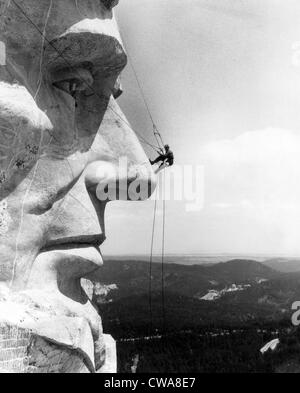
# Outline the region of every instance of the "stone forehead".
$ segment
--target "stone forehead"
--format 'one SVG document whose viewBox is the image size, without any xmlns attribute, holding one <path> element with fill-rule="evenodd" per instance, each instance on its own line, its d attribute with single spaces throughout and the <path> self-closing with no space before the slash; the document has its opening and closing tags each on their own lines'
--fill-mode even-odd
<svg viewBox="0 0 300 393">
<path fill-rule="evenodd" d="M 17 53 L 31 52 L 35 57 L 35 49 L 40 48 L 41 38 L 41 33 L 45 31 L 47 39 L 51 41 L 59 36 L 72 26 L 84 19 L 100 20 L 106 20 L 112 18 L 111 8 L 118 4 L 118 0 L 18 0 L 12 0 L 9 2 L 6 0 L 0 0 L 0 10 L 1 14 L 0 29 L 0 39 L 6 43 L 10 52 Z M 47 18 L 46 32 L 45 29 L 45 22 Z"/>
</svg>

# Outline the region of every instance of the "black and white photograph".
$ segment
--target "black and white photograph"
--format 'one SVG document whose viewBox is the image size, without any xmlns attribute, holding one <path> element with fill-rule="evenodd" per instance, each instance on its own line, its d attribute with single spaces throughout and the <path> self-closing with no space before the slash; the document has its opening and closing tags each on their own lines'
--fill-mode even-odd
<svg viewBox="0 0 300 393">
<path fill-rule="evenodd" d="M 201 374 L 300 374 L 300 0 L 0 0 L 0 374 L 99 374 L 99 387 L 138 391 L 160 388 L 182 388 L 199 391 Z"/>
</svg>

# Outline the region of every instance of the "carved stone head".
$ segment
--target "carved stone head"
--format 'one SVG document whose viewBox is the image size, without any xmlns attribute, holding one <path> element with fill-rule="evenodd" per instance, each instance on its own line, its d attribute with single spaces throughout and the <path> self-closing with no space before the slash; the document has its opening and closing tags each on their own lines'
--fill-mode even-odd
<svg viewBox="0 0 300 393">
<path fill-rule="evenodd" d="M 81 278 L 101 281 L 101 258 L 100 245 L 105 239 L 104 211 L 107 202 L 117 198 L 130 199 L 128 192 L 120 189 L 136 183 L 136 189 L 143 187 L 150 191 L 139 200 L 148 197 L 155 186 L 155 179 L 147 157 L 137 138 L 115 100 L 120 93 L 119 75 L 126 65 L 127 59 L 112 10 L 119 1 L 105 0 L 1 0 L 0 38 L 5 48 L 5 65 L 0 66 L 0 305 L 0 326 L 11 338 L 19 340 L 20 334 L 26 336 L 33 351 L 46 353 L 57 352 L 66 362 L 57 363 L 57 371 L 95 371 L 102 366 L 105 356 L 101 318 L 81 285 Z M 51 371 L 47 355 L 43 362 L 37 363 L 38 356 L 31 353 L 34 361 L 17 365 L 27 372 L 31 368 Z M 0 369 L 16 370 L 16 361 L 12 356 L 2 364 L 0 339 Z M 99 189 L 106 190 L 110 188 L 114 190 L 101 199 Z M 73 355 L 75 360 L 68 365 Z"/>
</svg>

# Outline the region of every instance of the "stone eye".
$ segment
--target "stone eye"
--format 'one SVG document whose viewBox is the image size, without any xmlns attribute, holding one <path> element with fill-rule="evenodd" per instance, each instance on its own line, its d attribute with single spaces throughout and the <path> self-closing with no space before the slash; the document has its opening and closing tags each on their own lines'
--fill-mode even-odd
<svg viewBox="0 0 300 393">
<path fill-rule="evenodd" d="M 73 80 L 59 81 L 61 82 L 54 82 L 53 85 L 57 88 L 65 92 L 75 98 L 77 92 L 83 90 L 85 90 L 83 84 L 82 86 L 82 82 L 75 79 L 71 79 Z"/>
<path fill-rule="evenodd" d="M 53 86 L 65 92 L 75 98 L 76 94 L 79 92 L 87 90 L 91 90 L 93 85 L 94 81 L 92 74 L 87 70 L 82 68 L 75 69 L 70 70 L 72 71 L 66 70 L 62 70 L 55 73 L 52 77 L 52 82 Z"/>
</svg>

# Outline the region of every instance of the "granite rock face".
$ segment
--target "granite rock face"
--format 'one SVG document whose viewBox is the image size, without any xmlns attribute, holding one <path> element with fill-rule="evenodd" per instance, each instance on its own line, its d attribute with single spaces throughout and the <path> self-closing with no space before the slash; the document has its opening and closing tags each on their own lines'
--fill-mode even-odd
<svg viewBox="0 0 300 393">
<path fill-rule="evenodd" d="M 119 3 L 119 0 L 101 0 L 102 2 L 106 7 L 106 8 L 110 9 L 115 6 Z"/>
<path fill-rule="evenodd" d="M 100 247 L 105 238 L 104 216 L 106 204 L 114 200 L 144 200 L 154 191 L 156 181 L 147 157 L 136 136 L 115 100 L 121 93 L 120 74 L 126 65 L 127 58 L 113 13 L 113 8 L 119 1 L 73 0 L 19 0 L 15 2 L 0 0 L 0 40 L 4 47 L 6 63 L 0 67 L 0 372 L 98 372 L 104 367 L 115 368 L 112 364 L 114 344 L 103 333 L 101 319 L 95 306 L 81 284 L 82 279 L 98 282 L 101 278 L 102 259 Z M 110 355 L 106 360 L 106 346 Z"/>
</svg>

